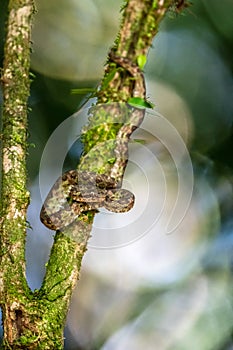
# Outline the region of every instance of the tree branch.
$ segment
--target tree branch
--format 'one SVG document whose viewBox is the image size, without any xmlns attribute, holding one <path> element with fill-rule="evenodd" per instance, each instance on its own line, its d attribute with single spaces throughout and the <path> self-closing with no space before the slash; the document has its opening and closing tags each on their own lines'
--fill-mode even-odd
<svg viewBox="0 0 233 350">
<path fill-rule="evenodd" d="M 59 275 L 60 281 L 58 290 L 65 287 L 65 298 L 69 300 L 80 272 L 81 261 L 86 250 L 86 245 L 90 236 L 95 210 L 87 213 L 80 215 L 77 222 L 71 228 L 67 228 L 65 233 L 57 232 L 52 252 L 49 261 L 45 278 L 42 287 L 42 291 L 50 298 L 57 286 L 57 278 L 54 277 L 53 268 L 53 261 L 56 261 L 59 269 Z M 150 0 L 129 0 L 124 9 L 122 26 L 116 43 L 114 49 L 117 55 L 129 58 L 137 66 L 137 57 L 144 55 L 146 56 L 158 27 L 159 23 L 165 14 L 170 5 L 175 1 L 171 0 L 162 0 L 158 1 Z M 99 89 L 97 93 L 98 103 L 113 101 L 126 102 L 134 93 L 135 82 L 128 70 L 118 69 L 117 64 L 109 58 L 109 62 L 106 68 L 106 72 Z M 83 132 L 82 136 L 84 145 L 84 154 L 80 161 L 80 166 L 85 170 L 96 171 L 96 160 L 99 155 L 93 154 L 89 159 L 85 158 L 95 146 L 108 139 L 108 134 L 112 134 L 113 130 L 106 130 L 106 124 L 99 123 L 100 112 L 95 114 Z M 76 242 L 71 243 L 69 237 L 73 235 L 75 238 Z M 66 257 L 64 257 L 64 242 L 68 242 L 66 245 Z M 92 127 L 94 122 L 98 124 L 98 130 Z M 109 169 L 104 169 L 104 173 L 108 173 Z M 111 81 L 109 84 L 109 75 L 111 75 Z M 68 308 L 68 302 L 63 307 Z M 124 89 L 124 94 L 119 93 Z M 76 248 L 73 247 L 76 243 Z M 101 153 L 101 147 L 99 152 Z"/>
<path fill-rule="evenodd" d="M 26 226 L 26 212 L 29 201 L 29 194 L 26 187 L 27 122 L 27 100 L 29 95 L 30 85 L 29 75 L 30 59 L 30 48 L 31 26 L 34 10 L 34 4 L 33 0 L 10 0 L 9 5 L 9 17 L 7 29 L 7 36 L 5 44 L 3 73 L 1 79 L 3 86 L 3 100 L 4 98 L 2 121 L 2 147 L 1 151 L 2 157 L 1 200 L 0 239 L 1 258 L 0 281 L 0 299 L 3 315 L 5 336 L 11 340 L 18 336 L 18 332 L 16 320 L 19 309 L 19 300 L 24 298 L 30 292 L 26 282 L 25 273 L 25 248 Z"/>
<path fill-rule="evenodd" d="M 155 35 L 158 31 L 159 25 L 166 13 L 174 3 L 174 0 L 146 0 L 142 1 L 138 0 L 128 0 L 123 13 L 122 25 L 117 39 L 113 48 L 117 56 L 128 58 L 131 62 L 140 66 L 140 58 L 144 57 L 145 60 Z M 130 84 L 130 79 L 129 72 L 125 71 L 122 75 L 116 74 L 109 84 L 106 84 L 106 79 L 114 73 L 115 66 L 110 57 L 105 72 L 97 97 L 98 97 L 98 103 L 105 103 L 109 101 L 116 101 L 127 102 L 130 97 L 132 97 L 132 84 Z"/>
</svg>

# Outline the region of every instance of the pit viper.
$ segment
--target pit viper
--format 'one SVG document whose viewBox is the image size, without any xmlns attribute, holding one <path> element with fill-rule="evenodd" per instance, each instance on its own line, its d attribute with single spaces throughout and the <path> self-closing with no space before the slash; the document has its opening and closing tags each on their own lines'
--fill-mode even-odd
<svg viewBox="0 0 233 350">
<path fill-rule="evenodd" d="M 110 211 L 119 213 L 128 211 L 134 206 L 134 195 L 130 191 L 121 188 L 124 173 L 128 160 L 128 143 L 131 135 L 135 129 L 139 127 L 144 118 L 145 110 L 137 107 L 127 106 L 127 116 L 122 117 L 122 109 L 120 104 L 115 104 L 113 108 L 110 104 L 105 107 L 113 116 L 113 120 L 117 120 L 116 115 L 121 116 L 117 122 L 120 126 L 113 140 L 108 141 L 113 155 L 114 161 L 104 173 L 98 173 L 98 164 L 96 171 L 88 171 L 82 164 L 88 163 L 88 157 L 92 156 L 93 152 L 100 150 L 98 158 L 105 152 L 105 146 L 101 151 L 101 146 L 97 143 L 89 153 L 83 157 L 82 162 L 77 170 L 70 170 L 64 173 L 55 183 L 51 189 L 41 208 L 40 217 L 42 223 L 51 230 L 59 230 L 73 223 L 81 213 L 91 210 L 98 210 L 98 208 L 103 207 Z M 137 64 L 133 63 L 127 58 L 116 56 L 113 50 L 109 53 L 109 59 L 119 67 L 127 71 L 132 78 L 134 84 L 133 89 L 133 96 L 138 97 L 145 97 L 145 84 L 143 75 Z"/>
</svg>

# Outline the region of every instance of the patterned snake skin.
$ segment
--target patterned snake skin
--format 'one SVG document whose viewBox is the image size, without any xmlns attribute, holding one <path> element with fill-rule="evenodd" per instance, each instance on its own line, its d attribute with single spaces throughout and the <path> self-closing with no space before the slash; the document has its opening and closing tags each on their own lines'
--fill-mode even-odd
<svg viewBox="0 0 233 350">
<path fill-rule="evenodd" d="M 122 181 L 128 158 L 128 145 L 129 139 L 132 133 L 141 123 L 144 117 L 145 109 L 138 108 L 127 106 L 128 112 L 127 122 L 123 122 L 120 127 L 114 140 L 114 145 L 113 149 L 115 162 L 111 166 L 109 171 L 103 175 L 97 172 L 82 170 L 82 166 L 80 166 L 81 170 L 71 170 L 64 173 L 55 183 L 48 195 L 42 207 L 40 215 L 41 222 L 47 227 L 52 230 L 59 230 L 73 223 L 80 213 L 91 210 L 98 210 L 98 208 L 103 207 L 110 211 L 118 213 L 130 211 L 134 204 L 134 196 L 130 191 L 121 188 Z M 134 96 L 145 97 L 145 90 L 144 77 L 137 65 L 131 62 L 126 58 L 119 57 L 114 55 L 112 50 L 108 56 L 114 63 L 128 71 L 135 83 L 134 89 Z M 98 143 L 89 152 L 93 152 L 99 147 Z M 114 108 L 118 108 L 116 103 L 116 107 L 111 109 L 111 113 L 114 113 Z M 82 158 L 88 158 L 88 154 Z"/>
</svg>

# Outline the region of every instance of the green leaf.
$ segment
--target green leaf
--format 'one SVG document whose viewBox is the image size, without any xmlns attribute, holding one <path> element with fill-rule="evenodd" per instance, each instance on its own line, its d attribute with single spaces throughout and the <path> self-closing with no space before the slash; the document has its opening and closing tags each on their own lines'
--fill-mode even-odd
<svg viewBox="0 0 233 350">
<path fill-rule="evenodd" d="M 102 90 L 106 88 L 107 88 L 107 87 L 110 82 L 114 77 L 116 73 L 117 69 L 118 68 L 115 68 L 111 70 L 105 77 L 103 82 L 102 83 Z"/>
<path fill-rule="evenodd" d="M 107 162 L 110 164 L 114 164 L 116 160 L 115 156 L 114 158 L 107 159 L 109 160 Z"/>
<path fill-rule="evenodd" d="M 146 144 L 146 140 L 142 139 L 135 139 L 135 138 L 131 140 L 135 142 L 143 145 Z"/>
<path fill-rule="evenodd" d="M 137 63 L 140 69 L 143 70 L 144 67 L 147 61 L 147 57 L 144 55 L 139 55 L 137 58 Z"/>
<path fill-rule="evenodd" d="M 127 102 L 128 104 L 134 106 L 132 107 L 143 108 L 152 108 L 155 106 L 152 103 L 147 101 L 142 98 L 138 97 L 134 97 L 130 98 Z"/>
</svg>

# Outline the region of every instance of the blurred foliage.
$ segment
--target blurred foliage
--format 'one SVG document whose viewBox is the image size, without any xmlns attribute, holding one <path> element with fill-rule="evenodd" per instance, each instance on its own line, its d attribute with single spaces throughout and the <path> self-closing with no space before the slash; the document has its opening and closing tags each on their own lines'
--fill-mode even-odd
<svg viewBox="0 0 233 350">
<path fill-rule="evenodd" d="M 233 158 L 232 154 L 233 140 L 232 130 L 233 110 L 233 0 L 193 0 L 193 5 L 180 14 L 170 13 L 164 21 L 151 49 L 145 69 L 149 98 L 160 110 L 160 101 L 155 99 L 162 84 L 167 86 L 180 96 L 190 113 L 187 117 L 188 133 L 188 146 L 192 157 L 197 187 L 205 203 L 199 203 L 199 215 L 206 215 L 207 220 L 198 234 L 205 236 L 209 230 L 210 241 L 192 273 L 184 280 L 165 285 L 149 281 L 145 286 L 141 285 L 136 287 L 134 292 L 125 284 L 117 287 L 100 275 L 84 277 L 85 289 L 80 280 L 80 293 L 83 297 L 69 319 L 67 331 L 67 349 L 119 349 L 118 343 L 121 349 L 154 349 L 153 344 L 160 350 L 170 349 L 189 350 L 222 350 L 232 349 L 233 309 L 231 271 L 232 273 L 232 211 L 233 207 L 232 188 Z M 119 23 L 119 11 L 122 1 L 104 0 L 89 1 L 69 0 L 37 0 L 38 11 L 33 34 L 32 72 L 35 76 L 32 84 L 29 104 L 32 110 L 29 117 L 30 141 L 36 147 L 30 147 L 28 162 L 31 183 L 38 173 L 40 158 L 48 137 L 59 124 L 78 109 L 88 97 L 70 94 L 73 88 L 95 88 L 101 78 L 108 50 L 115 38 Z M 2 63 L 3 51 L 4 23 L 6 19 L 7 0 L 2 0 L 0 15 L 0 51 Z M 220 213 L 220 228 L 216 237 L 210 221 L 216 217 Z M 163 88 L 164 105 L 168 104 L 172 99 Z M 200 253 L 195 250 L 189 260 L 194 261 Z M 70 320 L 80 314 L 79 325 Z M 74 296 L 74 311 L 76 301 Z M 94 312 L 90 307 L 91 301 Z M 110 262 L 106 259 L 106 265 Z"/>
</svg>

